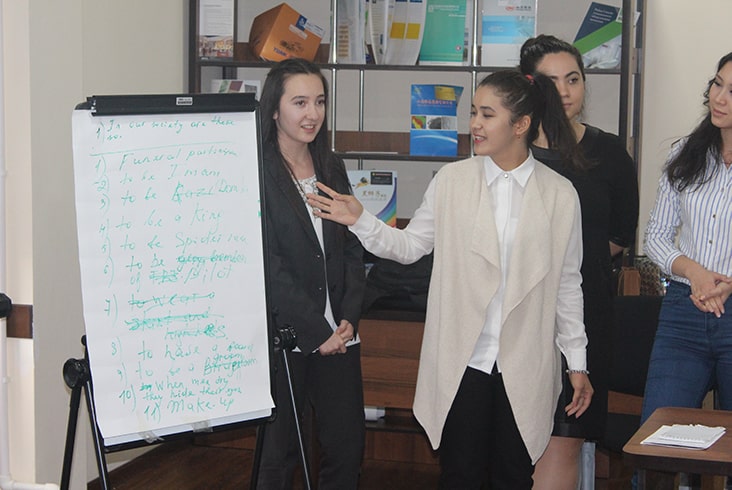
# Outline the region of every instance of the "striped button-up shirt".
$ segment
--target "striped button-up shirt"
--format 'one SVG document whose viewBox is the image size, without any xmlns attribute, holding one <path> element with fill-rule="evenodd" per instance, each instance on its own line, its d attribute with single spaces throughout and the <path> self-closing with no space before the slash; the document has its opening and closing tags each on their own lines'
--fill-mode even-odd
<svg viewBox="0 0 732 490">
<path fill-rule="evenodd" d="M 727 275 L 732 275 L 732 170 L 715 158 L 708 154 L 704 184 L 687 186 L 683 191 L 679 191 L 671 185 L 665 171 L 660 178 L 656 202 L 646 229 L 644 251 L 666 273 L 671 275 L 674 280 L 689 284 L 688 278 L 672 274 L 671 269 L 674 260 L 682 255 L 700 264 L 708 270 Z M 679 151 L 680 146 L 676 146 L 671 154 L 670 159 Z"/>
</svg>

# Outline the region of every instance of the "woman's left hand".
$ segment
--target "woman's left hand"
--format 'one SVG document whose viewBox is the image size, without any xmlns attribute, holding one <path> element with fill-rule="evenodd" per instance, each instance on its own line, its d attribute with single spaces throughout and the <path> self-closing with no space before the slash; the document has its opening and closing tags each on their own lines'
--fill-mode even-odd
<svg viewBox="0 0 732 490">
<path fill-rule="evenodd" d="M 724 303 L 729 296 L 730 292 L 730 285 L 732 278 L 715 271 L 709 270 L 700 264 L 684 256 L 678 256 L 672 264 L 672 272 L 687 278 L 690 284 L 691 290 L 690 298 L 692 302 L 700 311 L 714 314 L 718 319 L 724 312 Z"/>
<path fill-rule="evenodd" d="M 341 337 L 344 343 L 351 341 L 354 337 L 354 327 L 349 321 L 344 319 L 340 323 L 335 332 L 337 334 Z"/>
<path fill-rule="evenodd" d="M 322 344 L 320 346 L 318 350 L 321 355 L 325 356 L 339 354 L 337 353 L 345 354 L 347 351 L 346 343 L 353 339 L 354 335 L 354 329 L 351 323 L 347 320 L 342 320 L 337 328 L 331 336 Z"/>
<path fill-rule="evenodd" d="M 567 415 L 578 417 L 582 415 L 586 411 L 590 404 L 594 391 L 587 374 L 577 372 L 569 374 L 569 379 L 574 389 L 573 399 L 571 403 L 564 408 Z"/>
<path fill-rule="evenodd" d="M 692 294 L 691 299 L 693 303 L 699 310 L 709 312 L 715 314 L 719 319 L 725 312 L 724 304 L 732 292 L 732 285 L 724 281 L 720 281 L 713 289 L 702 295 L 697 296 Z"/>
<path fill-rule="evenodd" d="M 318 351 L 322 356 L 326 356 L 335 355 L 339 353 L 345 354 L 347 350 L 345 343 L 342 338 L 338 333 L 334 332 L 324 343 L 319 346 Z"/>
<path fill-rule="evenodd" d="M 308 203 L 313 209 L 313 213 L 317 216 L 326 219 L 348 226 L 353 225 L 361 215 L 363 211 L 363 206 L 353 195 L 347 194 L 339 194 L 334 190 L 322 183 L 318 182 L 317 187 L 329 197 L 316 194 L 306 194 Z"/>
</svg>

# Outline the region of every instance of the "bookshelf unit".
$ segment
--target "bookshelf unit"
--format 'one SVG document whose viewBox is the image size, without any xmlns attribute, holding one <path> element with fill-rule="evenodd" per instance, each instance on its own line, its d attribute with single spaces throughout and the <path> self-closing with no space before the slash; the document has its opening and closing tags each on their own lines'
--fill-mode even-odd
<svg viewBox="0 0 732 490">
<path fill-rule="evenodd" d="M 409 97 L 408 89 L 410 81 L 387 82 L 395 73 L 413 77 L 410 83 L 442 83 L 463 85 L 465 89 L 457 111 L 460 124 L 466 124 L 471 99 L 481 75 L 503 68 L 480 65 L 480 40 L 478 35 L 482 0 L 469 0 L 472 4 L 472 32 L 470 62 L 468 66 L 350 64 L 336 63 L 334 40 L 337 0 L 317 0 L 318 4 L 330 4 L 330 26 L 314 59 L 329 76 L 330 96 L 328 117 L 332 149 L 345 160 L 349 168 L 364 169 L 365 165 L 383 168 L 389 161 L 400 168 L 400 180 L 421 163 L 432 164 L 432 173 L 439 164 L 468 157 L 472 154 L 467 126 L 458 129 L 458 155 L 449 158 L 409 155 L 409 105 L 401 102 Z M 596 97 L 612 107 L 617 116 L 617 128 L 604 128 L 617 133 L 625 142 L 629 153 L 636 161 L 640 153 L 638 133 L 640 129 L 640 51 L 644 18 L 641 14 L 638 23 L 623 22 L 623 51 L 620 69 L 605 70 L 587 69 L 588 79 L 619 79 L 619 88 L 611 94 L 588 92 L 588 98 Z M 197 44 L 199 0 L 189 0 L 189 40 L 188 91 L 194 93 L 201 92 L 205 82 L 204 71 L 208 70 L 209 78 L 237 78 L 238 69 L 247 69 L 262 81 L 272 63 L 253 58 L 248 43 L 235 38 L 239 31 L 235 21 L 234 59 L 205 59 L 198 56 Z M 366 120 L 367 112 L 380 110 L 379 99 L 399 85 L 406 86 L 398 103 L 386 104 L 376 122 Z M 546 13 L 562 19 L 564 14 L 551 4 L 552 0 L 537 0 L 537 30 L 541 32 L 542 6 L 546 5 Z M 623 12 L 642 12 L 644 0 L 622 0 Z M 389 125 L 379 122 L 382 115 L 393 124 L 396 119 L 405 123 L 398 129 L 383 129 Z M 580 3 L 583 15 L 591 1 L 574 0 Z M 422 180 L 432 175 L 423 169 Z M 415 189 L 422 189 L 426 186 L 414 185 Z M 310 12 L 303 9 L 302 14 L 308 16 Z M 252 22 L 250 18 L 240 21 Z"/>
<path fill-rule="evenodd" d="M 458 133 L 458 154 L 454 157 L 413 156 L 409 154 L 408 103 L 405 114 L 393 106 L 389 106 L 390 117 L 403 119 L 405 130 L 375 130 L 385 125 L 365 121 L 366 109 L 373 110 L 374 102 L 366 90 L 375 83 L 384 91 L 394 89 L 382 78 L 401 73 L 408 73 L 435 83 L 463 84 L 465 88 L 462 98 L 470 101 L 481 76 L 502 68 L 480 65 L 480 43 L 477 35 L 481 9 L 481 0 L 472 0 L 473 24 L 469 66 L 348 64 L 336 63 L 333 37 L 337 0 L 322 0 L 330 3 L 331 15 L 329 39 L 324 39 L 316 55 L 315 62 L 330 75 L 329 126 L 332 149 L 345 160 L 349 168 L 363 169 L 365 165 L 399 165 L 399 202 L 403 200 L 404 182 L 411 173 L 422 172 L 425 178 L 431 178 L 431 169 L 446 162 L 467 158 L 472 154 L 469 135 L 466 131 Z M 410 402 L 404 402 L 403 397 L 411 398 L 413 386 L 402 393 L 400 400 L 396 402 L 389 386 L 415 380 L 394 380 L 394 363 L 410 359 L 416 364 L 417 351 L 410 354 L 392 352 L 394 344 L 418 348 L 413 331 L 399 341 L 389 342 L 389 336 L 402 335 L 404 329 L 422 329 L 422 321 L 404 321 L 402 312 L 387 312 L 385 317 L 367 317 L 362 320 L 362 332 L 367 336 L 369 329 L 382 329 L 370 341 L 363 344 L 362 365 L 367 403 L 388 400 L 387 417 L 381 422 L 368 424 L 366 458 L 381 459 L 435 465 L 437 461 L 425 437 L 411 415 Z M 620 69 L 607 70 L 587 69 L 588 78 L 619 78 L 618 102 L 612 113 L 617 114 L 617 132 L 636 162 L 639 155 L 641 49 L 644 0 L 622 0 L 623 12 L 641 12 L 638 24 L 623 22 L 623 51 Z M 239 69 L 251 69 L 252 77 L 263 79 L 272 63 L 254 58 L 247 43 L 235 38 L 233 59 L 204 59 L 198 56 L 197 38 L 198 28 L 198 0 L 189 0 L 189 35 L 188 88 L 191 93 L 201 92 L 205 82 L 204 70 L 213 70 L 216 74 L 211 78 L 235 79 Z M 414 184 L 417 206 L 427 184 Z M 541 15 L 541 5 L 551 0 L 538 0 L 537 21 Z M 588 97 L 607 98 L 607 93 L 588 93 Z M 590 4 L 590 0 L 582 1 L 582 15 Z M 563 17 L 563 12 L 556 12 L 557 17 Z M 398 368 L 403 378 L 406 371 Z"/>
</svg>

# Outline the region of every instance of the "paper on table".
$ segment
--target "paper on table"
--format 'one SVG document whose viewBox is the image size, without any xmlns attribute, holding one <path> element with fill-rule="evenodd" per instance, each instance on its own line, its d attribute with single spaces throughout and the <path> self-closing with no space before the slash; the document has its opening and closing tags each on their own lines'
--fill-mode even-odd
<svg viewBox="0 0 732 490">
<path fill-rule="evenodd" d="M 656 431 L 641 442 L 640 444 L 670 446 L 694 449 L 707 449 L 715 442 L 724 435 L 726 429 L 723 427 L 710 427 L 698 424 L 675 424 L 671 426 L 667 425 L 663 425 Z"/>
</svg>

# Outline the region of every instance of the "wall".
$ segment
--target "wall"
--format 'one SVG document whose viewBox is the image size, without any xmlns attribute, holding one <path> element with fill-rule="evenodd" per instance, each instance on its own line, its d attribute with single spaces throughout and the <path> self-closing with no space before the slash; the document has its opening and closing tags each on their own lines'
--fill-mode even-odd
<svg viewBox="0 0 732 490">
<path fill-rule="evenodd" d="M 643 115 L 640 183 L 641 203 L 639 229 L 642 234 L 654 203 L 657 184 L 665 158 L 672 142 L 691 131 L 702 115 L 702 95 L 708 81 L 714 76 L 718 60 L 732 49 L 729 32 L 732 15 L 732 3 L 728 0 L 708 0 L 692 4 L 683 0 L 648 0 L 644 62 Z"/>
<path fill-rule="evenodd" d="M 13 68 L 4 70 L 5 80 L 5 109 L 8 114 L 13 114 L 12 122 L 5 125 L 6 192 L 8 203 L 6 214 L 6 225 L 10 231 L 6 245 L 7 284 L 12 284 L 12 295 L 8 294 L 15 303 L 26 304 L 32 303 L 32 258 L 30 245 L 31 241 L 32 208 L 30 188 L 31 178 L 30 158 L 31 154 L 29 127 L 30 121 L 29 54 L 27 49 L 18 49 L 19 39 L 27 39 L 29 35 L 28 0 L 4 1 L 4 10 L 2 32 L 4 43 L 4 59 L 6 66 Z"/>
<path fill-rule="evenodd" d="M 32 304 L 32 233 L 31 172 L 30 157 L 31 153 L 29 127 L 30 122 L 29 54 L 27 49 L 19 49 L 18 39 L 27 39 L 29 26 L 28 11 L 28 0 L 3 2 L 3 23 L 4 97 L 5 112 L 14 116 L 6 119 L 4 140 L 5 152 L 6 238 L 4 259 L 7 274 L 3 281 L 4 290 L 15 304 Z M 33 425 L 34 413 L 32 409 L 34 384 L 33 345 L 32 340 L 9 338 L 7 344 L 7 358 L 8 380 L 9 420 L 13 421 L 9 428 L 10 460 L 12 475 L 17 481 L 29 481 L 33 479 L 35 464 L 33 452 L 35 431 Z M 23 426 L 25 431 L 13 430 Z M 14 403 L 21 400 L 26 403 Z"/>
<path fill-rule="evenodd" d="M 60 477 L 70 394 L 61 377 L 63 363 L 69 358 L 84 356 L 80 341 L 83 333 L 74 206 L 70 119 L 73 108 L 87 96 L 97 94 L 150 93 L 180 92 L 184 90 L 186 52 L 187 0 L 130 0 L 123 2 L 107 0 L 32 0 L 30 4 L 30 28 L 27 40 L 30 52 L 30 139 L 32 160 L 34 348 L 36 369 L 35 416 L 36 481 L 58 481 Z M 80 414 L 71 488 L 82 488 L 87 480 L 97 476 L 93 448 L 89 440 L 88 417 L 84 411 Z M 116 454 L 110 461 L 126 455 Z"/>
</svg>

